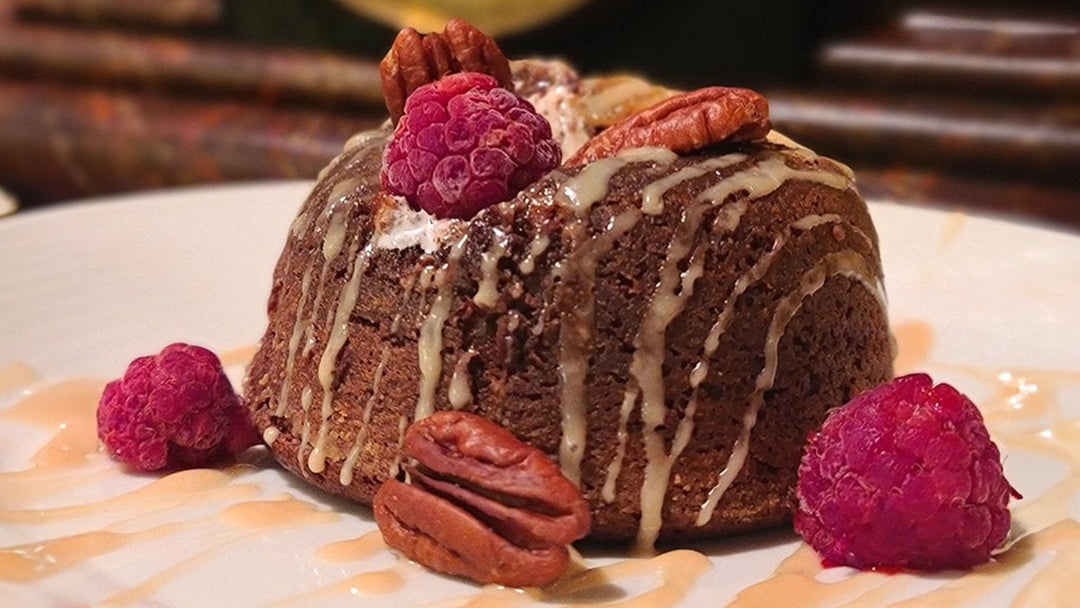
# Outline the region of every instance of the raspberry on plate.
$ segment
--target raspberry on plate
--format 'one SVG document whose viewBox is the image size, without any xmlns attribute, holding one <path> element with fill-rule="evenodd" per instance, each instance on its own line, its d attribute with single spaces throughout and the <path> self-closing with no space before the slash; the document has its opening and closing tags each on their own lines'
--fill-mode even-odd
<svg viewBox="0 0 1080 608">
<path fill-rule="evenodd" d="M 435 82 L 419 87 L 406 99 L 404 116 L 398 123 L 384 156 L 380 177 L 384 189 L 407 200 L 412 207 L 422 209 L 439 217 L 468 218 L 490 205 L 508 200 L 559 164 L 562 152 L 552 136 L 550 124 L 536 112 L 529 102 L 500 87 L 495 79 L 487 74 L 464 72 L 449 75 Z"/>
<path fill-rule="evenodd" d="M 231 454 L 239 453 L 258 442 L 259 438 L 251 423 L 248 411 L 234 391 L 216 355 L 202 347 L 177 343 L 165 347 L 159 355 L 141 357 L 132 361 L 121 379 L 110 382 L 102 393 L 97 412 L 98 435 L 112 456 L 137 470 L 147 471 L 188 466 L 201 466 Z"/>
<path fill-rule="evenodd" d="M 947 384 L 934 385 L 930 376 L 914 373 L 863 393 L 844 406 L 831 412 L 819 432 L 810 436 L 798 472 L 798 509 L 794 523 L 796 531 L 830 564 L 861 568 L 904 568 L 922 570 L 964 569 L 986 561 L 1006 536 L 1010 526 L 1009 495 L 1019 496 L 1004 477 L 998 448 L 991 439 L 978 409 L 968 398 Z"/>
</svg>

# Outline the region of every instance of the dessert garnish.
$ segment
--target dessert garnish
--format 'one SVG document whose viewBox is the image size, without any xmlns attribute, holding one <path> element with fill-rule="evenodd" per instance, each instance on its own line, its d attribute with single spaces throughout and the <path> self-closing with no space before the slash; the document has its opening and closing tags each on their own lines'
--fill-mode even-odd
<svg viewBox="0 0 1080 608">
<path fill-rule="evenodd" d="M 713 86 L 671 96 L 622 120 L 592 138 L 567 161 L 566 165 L 577 165 L 612 156 L 625 149 L 652 146 L 665 147 L 677 153 L 688 153 L 724 141 L 746 141 L 764 138 L 771 128 L 766 97 L 750 89 Z"/>
<path fill-rule="evenodd" d="M 991 439 L 976 405 L 947 383 L 934 386 L 929 375 L 913 373 L 863 393 L 844 406 L 832 411 L 817 434 L 811 434 L 798 472 L 796 530 L 829 564 L 861 568 L 936 570 L 968 568 L 986 561 L 1006 536 L 1010 528 L 1009 497 L 1020 497 L 1004 477 L 998 448 Z"/>
<path fill-rule="evenodd" d="M 259 442 L 259 437 L 251 424 L 249 412 L 233 389 L 216 355 L 202 347 L 176 342 L 166 347 L 158 355 L 139 357 L 131 362 L 122 378 L 109 383 L 102 394 L 97 411 L 98 436 L 113 457 L 137 470 L 143 471 L 201 466 L 240 452 Z"/>
<path fill-rule="evenodd" d="M 447 23 L 442 33 L 433 32 L 422 35 L 412 28 L 404 28 L 398 33 L 389 52 L 380 63 L 379 69 L 385 100 L 391 121 L 396 124 L 402 115 L 408 96 L 421 86 L 435 81 L 449 74 L 459 72 L 477 72 L 491 75 L 497 80 L 500 86 L 512 91 L 511 69 L 508 61 L 493 39 L 462 19 L 454 18 Z"/>
<path fill-rule="evenodd" d="M 381 181 L 387 191 L 405 198 L 412 207 L 422 209 L 439 217 L 468 218 L 486 207 L 509 199 L 559 164 L 561 152 L 558 144 L 552 137 L 550 124 L 536 112 L 530 103 L 501 87 L 494 77 L 476 72 L 460 72 L 420 87 L 407 98 L 402 119 L 398 123 L 383 158 Z"/>
<path fill-rule="evenodd" d="M 569 558 L 566 545 L 586 535 L 590 525 L 589 509 L 578 488 L 561 473 L 557 465 L 540 450 L 526 444 L 495 423 L 476 414 L 442 410 L 409 426 L 402 449 L 410 461 L 405 464 L 411 484 L 388 479 L 374 496 L 373 511 L 386 543 L 420 564 L 443 573 L 466 577 L 481 583 L 495 583 L 511 586 L 539 586 L 555 581 L 566 569 Z"/>
</svg>

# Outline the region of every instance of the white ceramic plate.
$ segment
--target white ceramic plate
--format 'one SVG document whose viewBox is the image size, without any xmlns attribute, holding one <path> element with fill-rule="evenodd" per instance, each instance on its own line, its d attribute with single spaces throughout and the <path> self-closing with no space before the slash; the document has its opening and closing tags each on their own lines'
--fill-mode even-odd
<svg viewBox="0 0 1080 608">
<path fill-rule="evenodd" d="M 27 469 L 34 454 L 57 431 L 0 417 L 0 606 L 145 605 L 150 606 L 465 605 L 479 598 L 497 605 L 528 605 L 535 596 L 473 585 L 432 574 L 381 549 L 372 553 L 339 545 L 336 558 L 326 552 L 331 543 L 361 537 L 374 529 L 369 512 L 308 489 L 265 460 L 218 480 L 226 490 L 187 494 L 147 491 L 131 500 L 115 496 L 160 483 L 161 476 L 125 474 L 100 454 L 69 468 Z M 293 214 L 310 186 L 302 181 L 154 193 L 66 206 L 0 219 L 0 414 L 24 398 L 24 388 L 47 395 L 51 384 L 74 378 L 117 377 L 134 356 L 156 352 L 172 341 L 198 343 L 224 353 L 252 344 L 262 333 L 271 272 Z M 1018 505 L 1015 528 L 1031 532 L 1056 521 L 1080 516 L 1080 431 L 1080 381 L 1080 236 L 942 212 L 875 204 L 871 207 L 881 238 L 892 322 L 902 345 L 900 367 L 926 370 L 969 393 L 980 403 L 1003 450 L 1007 475 L 1027 498 Z M 713 562 L 698 578 L 658 561 L 642 562 L 638 572 L 604 571 L 607 581 L 538 598 L 541 604 L 639 602 L 647 604 L 727 605 L 739 591 L 768 579 L 758 590 L 778 594 L 773 605 L 878 605 L 969 580 L 971 575 L 856 575 L 847 569 L 809 570 L 803 587 L 779 584 L 771 573 L 801 545 L 790 531 L 776 531 L 698 546 Z M 1005 606 L 1036 591 L 1054 592 L 1060 582 L 1043 577 L 1055 550 L 1039 549 L 1032 559 L 998 568 L 977 605 Z M 320 512 L 292 526 L 246 520 L 229 524 L 218 514 L 233 504 L 281 498 Z M 622 562 L 628 558 L 611 551 L 586 553 L 588 566 Z M 805 589 L 826 588 L 828 601 L 816 602 Z M 666 571 L 670 596 L 643 594 L 662 586 Z"/>
</svg>

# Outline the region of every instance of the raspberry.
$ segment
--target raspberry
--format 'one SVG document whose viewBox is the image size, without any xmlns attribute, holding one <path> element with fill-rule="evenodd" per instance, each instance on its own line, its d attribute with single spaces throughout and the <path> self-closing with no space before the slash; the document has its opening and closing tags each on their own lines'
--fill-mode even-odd
<svg viewBox="0 0 1080 608">
<path fill-rule="evenodd" d="M 109 383 L 102 394 L 97 411 L 98 435 L 112 456 L 137 470 L 148 471 L 168 468 L 201 466 L 230 454 L 239 453 L 258 442 L 259 438 L 250 421 L 249 413 L 233 390 L 217 357 L 210 351 L 201 347 L 179 343 L 166 346 L 159 355 L 140 357 L 131 362 L 122 378 Z"/>
<path fill-rule="evenodd" d="M 862 393 L 846 405 L 831 412 L 819 432 L 810 436 L 798 472 L 798 507 L 794 528 L 827 562 L 859 568 L 905 568 L 921 570 L 967 568 L 989 560 L 992 550 L 1005 538 L 1010 526 L 1009 497 L 1016 494 L 1004 477 L 997 446 L 992 441 L 975 404 L 947 383 L 934 386 L 930 376 L 915 373 Z"/>
<path fill-rule="evenodd" d="M 561 159 L 561 150 L 552 137 L 550 124 L 536 112 L 531 104 L 499 86 L 493 77 L 482 73 L 463 72 L 449 75 L 433 83 L 417 88 L 406 100 L 405 113 L 399 122 L 384 155 L 381 173 L 382 188 L 406 199 L 413 208 L 420 208 L 439 217 L 469 218 L 490 205 L 507 200 L 557 166 Z"/>
</svg>

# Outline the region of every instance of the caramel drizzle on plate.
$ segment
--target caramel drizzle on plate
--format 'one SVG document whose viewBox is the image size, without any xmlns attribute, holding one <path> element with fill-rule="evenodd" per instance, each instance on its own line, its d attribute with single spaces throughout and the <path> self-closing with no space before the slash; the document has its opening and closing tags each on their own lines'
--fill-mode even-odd
<svg viewBox="0 0 1080 608">
<path fill-rule="evenodd" d="M 0 519 L 34 538 L 0 548 L 0 581 L 37 585 L 88 562 L 195 530 L 207 530 L 192 556 L 177 559 L 142 581 L 95 600 L 113 606 L 153 598 L 167 583 L 190 581 L 196 567 L 235 547 L 254 547 L 261 537 L 335 523 L 337 514 L 291 496 L 263 497 L 255 469 L 248 464 L 221 470 L 198 469 L 150 479 L 128 491 L 81 502 L 62 501 L 64 490 L 91 488 L 105 478 L 123 475 L 97 448 L 92 417 L 103 382 L 72 381 L 46 386 L 23 366 L 0 366 L 0 384 L 30 393 L 0 412 L 0 425 L 35 428 L 46 435 L 39 450 L 27 458 L 27 469 L 0 472 Z M 915 574 L 886 575 L 838 568 L 824 572 L 812 551 L 802 543 L 769 577 L 742 590 L 727 605 L 739 608 L 774 605 L 785 598 L 798 597 L 805 606 L 947 606 L 976 602 L 1006 584 L 1025 567 L 1038 563 L 1015 597 L 1013 606 L 1067 605 L 1075 594 L 1073 573 L 1080 562 L 1080 527 L 1069 504 L 1080 485 L 1080 423 L 1066 416 L 1063 389 L 1080 385 L 1080 373 L 1074 370 L 996 369 L 934 361 L 933 329 L 922 321 L 902 320 L 894 325 L 904 366 L 937 368 L 979 384 L 971 396 L 982 405 L 987 424 L 1007 455 L 1030 454 L 1065 466 L 1060 478 L 1013 508 L 1015 538 L 993 561 L 966 572 L 946 573 L 929 579 Z M 535 603 L 578 605 L 610 585 L 620 589 L 645 572 L 657 572 L 654 585 L 615 603 L 627 607 L 676 602 L 694 591 L 694 582 L 711 567 L 709 559 L 695 552 L 679 550 L 650 559 L 620 559 L 613 564 L 571 574 L 551 588 L 523 593 L 497 588 L 481 588 L 447 604 L 511 607 Z M 417 571 L 385 549 L 368 523 L 368 530 L 355 539 L 311 546 L 313 557 L 330 563 L 355 564 L 359 567 L 324 586 L 277 600 L 270 605 L 293 606 L 336 597 L 398 593 Z M 793 230 L 830 223 L 831 217 L 800 220 Z M 210 508 L 211 514 L 192 517 L 183 514 L 197 505 Z M 44 531 L 61 523 L 67 534 L 51 537 Z"/>
<path fill-rule="evenodd" d="M 48 432 L 41 448 L 27 460 L 28 469 L 0 472 L 1 517 L 35 540 L 0 547 L 0 583 L 38 585 L 92 560 L 107 573 L 113 566 L 102 559 L 194 531 L 202 531 L 190 554 L 167 560 L 164 566 L 128 587 L 102 591 L 106 597 L 81 597 L 88 601 L 117 606 L 154 599 L 165 585 L 197 581 L 196 569 L 229 551 L 258 547 L 263 538 L 340 522 L 338 514 L 292 496 L 262 497 L 256 468 L 244 464 L 221 470 L 195 469 L 151 479 L 131 490 L 84 502 L 60 502 L 48 481 L 62 475 L 69 487 L 90 489 L 102 479 L 88 474 L 105 468 L 112 478 L 125 475 L 97 451 L 93 426 L 78 422 L 92 419 L 103 382 L 71 381 L 45 386 L 38 384 L 28 395 L 0 412 L 0 424 L 26 426 Z M 1080 484 L 1080 423 L 1065 417 L 1062 389 L 1080 385 L 1080 371 L 1017 369 L 1007 371 L 933 361 L 927 325 L 907 320 L 895 325 L 902 352 L 914 341 L 915 365 L 946 369 L 978 382 L 987 422 L 1007 454 L 1031 453 L 1066 466 L 1062 478 L 1037 495 L 1030 495 L 1014 509 L 1014 530 L 1022 530 L 994 560 L 966 572 L 945 573 L 929 578 L 915 574 L 884 574 L 837 568 L 825 572 L 811 549 L 800 543 L 769 577 L 745 588 L 725 604 L 734 608 L 773 606 L 796 597 L 807 607 L 948 606 L 977 603 L 1032 564 L 1039 564 L 1019 586 L 1012 606 L 1068 605 L 1075 593 L 1074 570 L 1080 562 L 1080 524 L 1071 516 L 1070 501 Z M 572 606 L 590 605 L 597 594 L 615 588 L 620 594 L 643 574 L 656 573 L 647 586 L 608 604 L 628 608 L 675 604 L 695 591 L 695 582 L 711 568 L 711 560 L 698 552 L 681 550 L 648 559 L 632 558 L 570 573 L 551 587 L 523 592 L 495 587 L 478 588 L 448 599 L 445 605 L 511 608 L 539 603 Z M 301 606 L 317 601 L 380 594 L 391 598 L 421 571 L 386 549 L 370 522 L 357 538 L 311 545 L 312 559 L 349 567 L 336 578 L 298 594 L 284 589 L 268 606 Z M 69 533 L 50 538 L 45 531 L 58 525 Z M 209 510 L 210 515 L 184 515 L 197 505 Z"/>
</svg>

